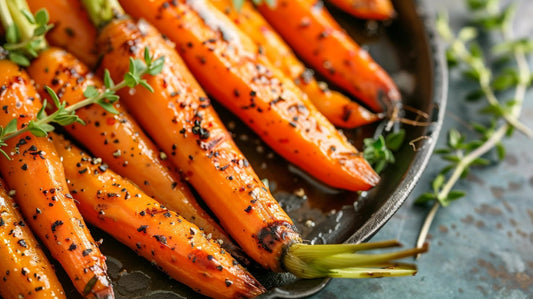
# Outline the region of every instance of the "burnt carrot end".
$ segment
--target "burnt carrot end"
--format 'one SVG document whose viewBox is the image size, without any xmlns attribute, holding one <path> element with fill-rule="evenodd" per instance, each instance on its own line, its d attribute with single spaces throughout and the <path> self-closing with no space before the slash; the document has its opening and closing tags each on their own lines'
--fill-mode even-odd
<svg viewBox="0 0 533 299">
<path fill-rule="evenodd" d="M 188 220 L 196 224 L 215 239 L 219 239 L 228 250 L 240 254 L 238 249 L 220 227 L 197 202 L 189 188 L 171 163 L 168 158 L 171 152 L 161 152 L 132 117 L 120 103 L 115 103 L 115 109 L 120 113 L 113 115 L 96 104 L 77 111 L 77 115 L 85 121 L 86 125 L 75 123 L 66 127 L 66 131 L 94 154 L 102 158 L 105 163 L 101 167 L 109 167 L 120 175 L 128 178 L 138 185 L 144 192 L 153 197 L 170 209 L 175 211 Z M 89 71 L 87 67 L 71 55 L 55 47 L 41 53 L 39 57 L 33 61 L 28 71 L 34 80 L 42 97 L 50 101 L 49 96 L 44 87 L 47 86 L 56 92 L 61 101 L 66 101 L 69 105 L 74 104 L 84 99 L 83 91 L 89 86 L 94 86 L 98 89 L 103 89 L 103 83 Z"/>
<path fill-rule="evenodd" d="M 71 53 L 72 53 L 90 67 L 94 67 L 98 61 L 95 39 L 96 41 L 97 31 L 92 24 L 81 4 L 79 0 L 55 0 L 51 1 L 45 0 L 26 0 L 33 14 L 34 13 L 45 6 L 50 16 L 50 23 L 55 26 L 47 33 L 46 38 L 51 45 L 67 49 Z"/>
<path fill-rule="evenodd" d="M 106 273 L 105 259 L 89 232 L 69 192 L 60 160 L 51 141 L 44 137 L 36 137 L 27 133 L 6 141 L 5 152 L 9 154 L 9 159 L 4 158 L 0 159 L 0 171 L 10 189 L 16 191 L 16 200 L 30 227 L 49 250 L 54 258 L 58 260 L 69 276 L 77 290 L 86 297 L 113 296 L 112 287 Z M 34 119 L 41 106 L 40 98 L 26 73 L 16 65 L 3 59 L 0 63 L 0 82 L 1 90 L 0 99 L 3 109 L 0 113 L 0 125 L 4 126 L 15 117 L 18 121 L 18 128 L 27 125 L 29 120 Z M 73 244 L 77 246 L 75 250 L 68 250 Z"/>
<path fill-rule="evenodd" d="M 299 60 L 290 48 L 259 13 L 255 10 L 250 2 L 244 2 L 241 8 L 238 10 L 234 7 L 231 0 L 209 0 L 213 5 L 224 14 L 257 45 L 259 53 L 266 56 L 272 64 L 272 65 L 280 70 L 288 77 L 303 91 L 322 114 L 335 125 L 344 128 L 353 128 L 362 126 L 380 120 L 378 116 L 357 103 L 352 101 L 347 97 L 340 93 L 329 89 L 326 83 L 317 81 L 314 77 L 313 71 L 306 69 L 305 65 Z"/>
<path fill-rule="evenodd" d="M 390 112 L 400 104 L 401 95 L 395 84 L 386 72 L 372 59 L 370 55 L 348 36 L 324 7 L 321 1 L 309 0 L 278 0 L 276 6 L 272 7 L 262 3 L 257 9 L 291 46 L 298 55 L 324 76 L 363 102 L 375 112 L 386 111 Z"/>
<path fill-rule="evenodd" d="M 158 203 L 130 182 L 122 178 L 111 170 L 101 171 L 101 161 L 87 155 L 59 135 L 53 135 L 54 141 L 65 166 L 65 171 L 81 212 L 89 222 L 110 234 L 118 240 L 128 246 L 138 254 L 155 263 L 159 269 L 165 272 L 175 279 L 186 284 L 196 291 L 207 296 L 218 298 L 249 298 L 257 296 L 265 291 L 258 281 L 233 259 L 216 241 L 208 239 L 200 229 L 177 214 Z M 82 174 L 79 169 L 87 169 Z"/>
<path fill-rule="evenodd" d="M 173 42 L 189 68 L 205 89 L 222 104 L 245 122 L 273 149 L 288 160 L 330 186 L 350 190 L 366 190 L 374 186 L 380 179 L 360 154 L 312 104 L 306 96 L 262 55 L 258 55 L 257 46 L 245 35 L 222 13 L 206 1 L 176 1 L 171 3 L 161 0 L 153 0 L 141 5 L 140 1 L 121 1 L 127 11 L 137 17 L 146 18 Z M 224 84 L 220 84 L 220 78 L 224 78 Z"/>
<path fill-rule="evenodd" d="M 341 9 L 350 14 L 358 18 L 370 19 L 379 20 L 384 20 L 389 19 L 395 16 L 394 8 L 390 0 L 327 0 Z"/>
<path fill-rule="evenodd" d="M 47 259 L 40 246 L 22 217 L 15 202 L 7 193 L 5 189 L 5 183 L 0 178 L 0 290 L 0 296 L 4 298 L 66 298 L 64 291 L 55 274 L 53 267 Z M 37 209 L 36 213 L 43 213 Z"/>
</svg>

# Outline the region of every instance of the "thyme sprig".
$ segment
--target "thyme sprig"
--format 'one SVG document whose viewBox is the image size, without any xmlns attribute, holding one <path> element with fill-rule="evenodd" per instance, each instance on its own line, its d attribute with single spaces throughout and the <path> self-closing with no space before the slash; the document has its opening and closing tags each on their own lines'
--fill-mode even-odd
<svg viewBox="0 0 533 299">
<path fill-rule="evenodd" d="M 437 30 L 449 46 L 447 53 L 449 64 L 462 67 L 466 76 L 478 82 L 480 89 L 473 92 L 468 98 L 472 99 L 482 97 L 487 99 L 488 105 L 481 111 L 488 115 L 488 125 L 476 123 L 470 124 L 480 138 L 470 140 L 456 129 L 451 129 L 448 133 L 446 147 L 435 152 L 450 163 L 440 171 L 432 183 L 432 192 L 424 193 L 417 199 L 417 203 L 434 202 L 433 206 L 426 218 L 419 235 L 417 246 L 424 244 L 432 222 L 440 206 L 448 206 L 451 202 L 465 196 L 465 192 L 454 190 L 454 186 L 459 180 L 467 175 L 472 166 L 484 166 L 493 162 L 483 156 L 494 150 L 501 161 L 505 155 L 505 149 L 501 141 L 507 136 L 511 136 L 516 128 L 530 137 L 532 131 L 518 121 L 527 89 L 532 83 L 531 72 L 526 55 L 533 52 L 533 41 L 526 39 L 515 39 L 512 26 L 515 9 L 514 5 L 510 5 L 502 9 L 498 0 L 467 0 L 468 7 L 475 13 L 483 17 L 476 18 L 474 22 L 475 27 L 466 27 L 460 30 L 457 36 L 453 34 L 446 17 L 442 16 L 437 19 Z M 492 74 L 495 68 L 490 66 L 481 49 L 475 42 L 477 35 L 477 28 L 488 31 L 497 31 L 504 40 L 493 47 L 492 55 L 513 57 L 516 64 L 515 68 L 505 70 L 494 79 Z M 506 91 L 514 87 L 514 98 L 506 101 L 498 100 L 497 92 Z"/>
<path fill-rule="evenodd" d="M 401 129 L 396 132 L 389 133 L 385 136 L 382 134 L 374 138 L 364 138 L 364 145 L 363 156 L 374 169 L 377 173 L 381 173 L 389 164 L 394 164 L 396 160 L 394 154 L 394 152 L 400 149 L 405 139 L 405 130 Z"/>
<path fill-rule="evenodd" d="M 51 114 L 46 114 L 47 101 L 44 100 L 43 105 L 37 114 L 35 119 L 30 121 L 20 129 L 17 130 L 17 119 L 13 119 L 4 127 L 0 127 L 0 147 L 6 146 L 6 141 L 27 132 L 39 137 L 45 136 L 54 129 L 53 123 L 61 126 L 65 126 L 76 122 L 83 124 L 85 122 L 74 113 L 79 109 L 92 104 L 98 104 L 107 111 L 114 114 L 118 113 L 113 104 L 119 100 L 119 96 L 115 93 L 121 89 L 127 87 L 131 88 L 140 85 L 151 91 L 154 91 L 143 77 L 145 74 L 156 75 L 161 72 L 164 62 L 164 57 L 155 58 L 150 56 L 149 49 L 145 47 L 144 56 L 144 60 L 130 58 L 129 69 L 121 82 L 115 84 L 112 79 L 107 69 L 104 74 L 104 89 L 99 90 L 94 86 L 88 86 L 84 91 L 85 99 L 72 105 L 67 106 L 65 101 L 61 102 L 57 94 L 50 87 L 44 87 L 52 100 L 56 110 Z M 7 154 L 0 148 L 0 153 L 9 158 Z"/>
</svg>

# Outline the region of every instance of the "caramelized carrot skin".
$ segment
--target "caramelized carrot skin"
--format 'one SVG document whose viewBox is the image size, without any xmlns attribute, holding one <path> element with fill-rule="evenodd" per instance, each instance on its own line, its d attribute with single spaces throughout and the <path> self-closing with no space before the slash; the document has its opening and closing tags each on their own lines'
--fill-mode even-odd
<svg viewBox="0 0 533 299">
<path fill-rule="evenodd" d="M 0 178 L 0 277 L 0 296 L 4 298 L 66 298 L 64 291 L 56 276 L 52 266 L 47 259 L 29 228 L 26 225 L 13 199 L 7 193 L 5 189 L 5 183 Z"/>
<path fill-rule="evenodd" d="M 335 125 L 344 128 L 356 128 L 379 120 L 380 118 L 363 107 L 340 93 L 329 89 L 325 83 L 319 83 L 314 77 L 311 71 L 306 69 L 303 63 L 298 59 L 290 48 L 272 28 L 262 16 L 255 10 L 250 2 L 244 2 L 240 10 L 236 10 L 233 5 L 232 0 L 209 0 L 217 9 L 227 15 L 233 22 L 236 25 L 256 43 L 260 50 L 276 68 L 280 69 L 285 75 L 292 79 L 297 86 L 305 93 L 321 113 L 330 121 Z"/>
<path fill-rule="evenodd" d="M 120 92 L 121 99 L 152 138 L 168 155 L 169 159 L 177 165 L 179 170 L 196 189 L 220 221 L 224 228 L 249 256 L 268 269 L 281 272 L 280 258 L 284 248 L 292 242 L 299 240 L 298 234 L 294 232 L 292 222 L 251 168 L 247 160 L 234 143 L 230 135 L 217 115 L 205 94 L 191 75 L 171 44 L 167 43 L 153 27 L 144 21 L 121 20 L 112 22 L 104 28 L 99 39 L 99 44 L 104 53 L 101 67 L 108 69 L 114 78 L 121 78 L 128 70 L 128 57 L 143 58 L 143 48 L 148 47 L 154 57 L 165 57 L 165 62 L 162 72 L 156 76 L 145 76 L 148 82 L 154 90 L 153 94 L 140 86 L 133 92 Z"/>
<path fill-rule="evenodd" d="M 268 21 L 303 59 L 324 76 L 351 94 L 358 98 L 375 111 L 381 112 L 398 104 L 401 97 L 399 91 L 392 80 L 384 70 L 371 58 L 369 54 L 347 35 L 324 7 L 321 1 L 311 0 L 279 0 L 273 9 L 265 4 L 258 5 L 258 9 Z"/>
<path fill-rule="evenodd" d="M 160 160 L 160 152 L 138 124 L 119 102 L 114 105 L 120 114 L 114 115 L 109 113 L 99 106 L 93 105 L 77 111 L 77 115 L 86 122 L 86 125 L 76 124 L 69 125 L 65 129 L 82 144 L 95 155 L 102 158 L 110 167 L 120 175 L 129 179 L 139 186 L 144 192 L 169 208 L 200 227 L 214 238 L 222 240 L 229 250 L 234 251 L 236 247 L 222 229 L 200 206 L 187 185 L 181 179 L 174 166 L 167 161 Z M 50 99 L 43 86 L 51 87 L 58 95 L 61 101 L 65 101 L 70 105 L 85 99 L 83 92 L 88 86 L 94 86 L 99 89 L 103 88 L 102 82 L 90 72 L 87 67 L 74 57 L 66 52 L 56 48 L 52 48 L 41 53 L 39 57 L 33 61 L 28 70 L 29 74 L 33 78 L 42 97 Z"/>
<path fill-rule="evenodd" d="M 258 55 L 258 50 L 254 43 L 210 3 L 204 0 L 190 1 L 176 1 L 169 4 L 163 0 L 129 0 L 120 2 L 128 12 L 137 17 L 145 17 L 174 43 L 190 69 L 210 94 L 252 128 L 266 143 L 283 157 L 325 183 L 331 186 L 349 190 L 366 190 L 374 186 L 380 179 L 360 154 L 310 102 L 306 96 L 288 79 L 275 69 L 263 55 Z"/>
<path fill-rule="evenodd" d="M 341 9 L 350 14 L 354 16 L 359 18 L 379 20 L 385 20 L 394 17 L 395 13 L 394 8 L 390 0 L 327 0 Z"/>
<path fill-rule="evenodd" d="M 51 1 L 45 0 L 26 0 L 33 14 L 34 13 L 45 6 L 50 16 L 50 23 L 55 26 L 47 33 L 46 38 L 51 45 L 67 49 L 86 64 L 92 68 L 96 65 L 98 59 L 95 47 L 95 43 L 97 31 L 92 24 L 80 1 L 78 0 L 55 0 Z"/>
<path fill-rule="evenodd" d="M 31 228 L 50 251 L 53 257 L 59 261 L 71 279 L 77 290 L 89 298 L 113 297 L 112 287 L 107 277 L 105 259 L 90 234 L 68 190 L 60 160 L 51 141 L 43 137 L 36 137 L 27 133 L 8 140 L 4 149 L 11 159 L 0 159 L 0 171 L 10 189 L 16 190 L 16 199 Z M 26 73 L 16 65 L 3 59 L 0 63 L 0 85 L 2 89 L 0 99 L 3 109 L 0 115 L 0 125 L 5 126 L 12 118 L 17 118 L 19 128 L 35 117 L 41 105 L 39 96 Z"/>
<path fill-rule="evenodd" d="M 79 201 L 78 207 L 86 220 L 110 234 L 118 240 L 133 249 L 136 253 L 157 264 L 158 267 L 175 279 L 186 284 L 199 293 L 216 298 L 252 298 L 266 291 L 256 279 L 243 268 L 213 240 L 208 240 L 199 228 L 172 211 L 168 210 L 131 183 L 110 170 L 102 171 L 99 163 L 65 140 L 62 136 L 54 135 L 54 141 L 65 166 L 65 171 L 74 197 Z"/>
</svg>

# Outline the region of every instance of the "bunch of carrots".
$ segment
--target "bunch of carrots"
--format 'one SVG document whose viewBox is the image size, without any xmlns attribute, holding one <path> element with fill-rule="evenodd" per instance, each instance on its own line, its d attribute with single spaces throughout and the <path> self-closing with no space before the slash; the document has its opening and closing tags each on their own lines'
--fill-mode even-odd
<svg viewBox="0 0 533 299">
<path fill-rule="evenodd" d="M 417 268 L 394 260 L 424 252 L 427 247 L 374 255 L 357 252 L 399 245 L 393 241 L 363 244 L 306 245 L 294 225 L 239 150 L 211 104 L 206 92 L 238 117 L 281 156 L 329 186 L 354 191 L 367 190 L 379 183 L 379 177 L 352 144 L 334 127 L 353 128 L 372 123 L 400 108 L 400 94 L 389 76 L 335 22 L 321 3 L 313 0 L 278 0 L 275 5 L 242 3 L 237 7 L 229 0 L 166 1 L 162 0 L 27 0 L 0 0 L 0 16 L 5 35 L 0 64 L 0 148 L 5 156 L 0 158 L 0 171 L 5 182 L 0 181 L 0 295 L 4 298 L 65 298 L 65 293 L 34 235 L 65 270 L 79 293 L 87 298 L 113 298 L 113 288 L 106 269 L 105 258 L 85 222 L 102 229 L 168 274 L 201 294 L 216 298 L 248 298 L 263 294 L 266 290 L 245 268 L 252 262 L 274 272 L 289 272 L 301 278 L 336 277 L 354 278 L 413 275 Z M 395 15 L 389 1 L 334 0 L 330 2 L 359 17 L 386 19 Z M 363 105 L 317 81 L 292 50 L 326 78 L 361 101 Z M 191 185 L 217 218 L 213 219 L 192 194 Z M 59 125 L 68 136 L 51 133 Z"/>
</svg>

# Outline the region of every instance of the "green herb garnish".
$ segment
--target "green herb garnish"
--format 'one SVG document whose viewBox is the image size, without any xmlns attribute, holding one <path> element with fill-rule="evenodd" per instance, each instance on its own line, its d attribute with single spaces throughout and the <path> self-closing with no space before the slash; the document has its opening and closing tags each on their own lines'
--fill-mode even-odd
<svg viewBox="0 0 533 299">
<path fill-rule="evenodd" d="M 424 244 L 432 222 L 439 207 L 450 205 L 453 201 L 466 196 L 465 192 L 454 190 L 455 184 L 469 173 L 472 166 L 484 166 L 494 162 L 485 158 L 485 154 L 494 151 L 500 160 L 505 157 L 505 148 L 501 142 L 504 138 L 512 135 L 516 129 L 529 137 L 533 136 L 532 130 L 521 123 L 518 119 L 521 113 L 526 91 L 532 82 L 531 71 L 527 61 L 526 54 L 533 52 L 533 41 L 526 39 L 515 39 L 512 26 L 515 9 L 514 4 L 502 8 L 498 0 L 467 0 L 468 6 L 475 16 L 472 27 L 465 27 L 456 34 L 452 32 L 446 17 L 441 15 L 437 21 L 437 31 L 448 45 L 447 56 L 449 64 L 460 68 L 467 79 L 472 79 L 480 86 L 466 98 L 472 100 L 484 98 L 488 103 L 481 111 L 486 117 L 486 124 L 476 123 L 469 124 L 478 138 L 469 138 L 455 129 L 449 130 L 446 147 L 435 151 L 441 158 L 449 162 L 432 182 L 432 192 L 423 193 L 416 201 L 420 204 L 434 202 L 433 206 L 425 220 L 418 239 L 417 246 Z M 510 57 L 515 63 L 512 67 L 501 71 L 491 65 L 476 41 L 478 30 L 482 30 L 499 33 L 503 41 L 493 46 L 492 51 L 493 60 L 503 60 Z M 502 91 L 509 91 L 514 89 L 514 98 L 507 100 L 498 98 Z"/>
</svg>

